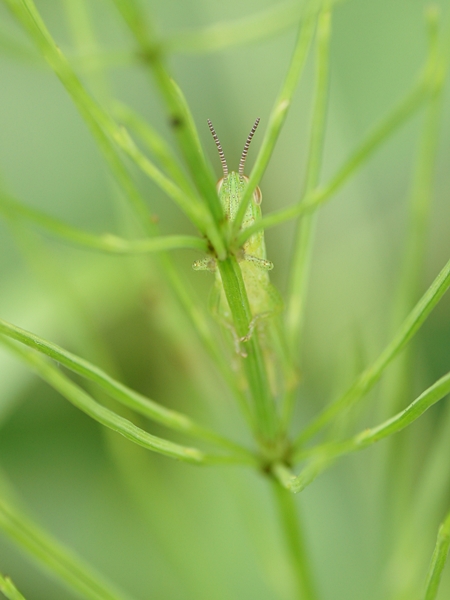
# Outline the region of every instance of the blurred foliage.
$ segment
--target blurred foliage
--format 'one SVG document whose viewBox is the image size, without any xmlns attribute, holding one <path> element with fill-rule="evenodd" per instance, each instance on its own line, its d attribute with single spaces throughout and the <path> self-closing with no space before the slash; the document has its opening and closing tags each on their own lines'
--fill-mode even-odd
<svg viewBox="0 0 450 600">
<path fill-rule="evenodd" d="M 291 599 L 292 581 L 265 478 L 246 469 L 201 469 L 147 453 L 92 422 L 28 372 L 0 346 L 0 465 L 38 522 L 90 564 L 136 598 Z M 66 246 L 20 225 L 0 220 L 0 312 L 2 316 L 95 362 L 133 388 L 167 406 L 199 417 L 235 439 L 246 437 L 243 424 L 220 379 L 158 277 L 151 258 L 104 255 Z M 302 424 L 339 393 L 376 357 L 390 338 L 392 307 L 402 266 L 412 176 L 424 111 L 420 111 L 387 141 L 350 182 L 321 211 L 315 238 L 303 344 L 302 383 L 296 424 Z M 295 499 L 300 504 L 313 567 L 322 600 L 405 598 L 425 578 L 439 523 L 450 504 L 448 469 L 450 414 L 447 400 L 430 411 L 403 436 L 400 481 L 395 494 L 381 488 L 387 469 L 380 455 L 391 456 L 386 442 L 342 461 Z M 37 54 L 4 5 L 0 6 L 0 186 L 30 206 L 86 230 L 124 235 L 137 230 L 92 138 L 64 88 Z M 211 1 L 154 0 L 147 3 L 159 32 L 172 44 L 171 71 L 188 100 L 206 152 L 218 175 L 220 167 L 205 119 L 212 119 L 232 168 L 236 168 L 244 136 L 258 115 L 263 129 L 289 63 L 297 22 L 293 13 L 273 36 L 255 43 L 204 52 L 181 43 L 184 30 L 196 30 L 247 17 L 278 4 L 267 0 Z M 328 180 L 369 129 L 406 93 L 425 60 L 428 45 L 423 1 L 351 0 L 338 3 L 333 14 L 330 93 L 322 180 Z M 51 32 L 97 99 L 113 96 L 142 114 L 172 144 L 169 127 L 154 87 L 133 52 L 134 46 L 112 2 L 42 1 L 35 2 Z M 314 73 L 311 56 L 262 184 L 264 214 L 297 202 L 304 182 Z M 449 258 L 450 116 L 446 91 L 435 172 L 435 190 L 418 299 Z M 450 351 L 450 299 L 445 296 L 414 341 L 407 404 L 448 370 Z M 29 600 L 66 600 L 76 596 L 38 570 L 4 536 L 0 536 L 0 568 Z M 136 179 L 164 233 L 193 233 L 192 225 L 152 182 L 136 173 Z M 284 293 L 294 230 L 290 222 L 267 232 L 268 257 L 275 263 L 272 280 Z M 190 285 L 196 289 L 199 307 L 206 312 L 211 276 L 190 271 L 198 251 L 176 251 L 175 256 Z M 359 415 L 363 424 L 378 422 L 383 409 L 365 407 Z M 70 24 L 85 11 L 92 20 L 81 36 Z M 371 405 L 381 406 L 388 382 L 371 391 Z M 426 492 L 439 480 L 441 487 L 436 503 L 427 503 Z M 450 569 L 446 569 L 438 598 L 450 594 Z"/>
</svg>

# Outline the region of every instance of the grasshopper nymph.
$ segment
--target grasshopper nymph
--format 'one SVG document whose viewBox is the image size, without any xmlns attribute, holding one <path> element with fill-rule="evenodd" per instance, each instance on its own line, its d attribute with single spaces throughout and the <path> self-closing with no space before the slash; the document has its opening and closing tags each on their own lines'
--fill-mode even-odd
<svg viewBox="0 0 450 600">
<path fill-rule="evenodd" d="M 243 245 L 236 254 L 241 270 L 247 293 L 252 314 L 252 321 L 247 336 L 239 341 L 249 339 L 257 322 L 279 311 L 281 301 L 278 292 L 270 283 L 268 271 L 273 268 L 273 263 L 266 259 L 266 251 L 263 231 L 259 231 L 251 236 Z M 238 172 L 229 172 L 224 153 L 212 123 L 208 119 L 208 124 L 218 150 L 224 176 L 217 183 L 218 194 L 226 217 L 230 222 L 234 220 L 248 180 L 244 173 L 245 162 L 250 144 L 260 120 L 257 118 L 246 140 L 239 164 Z M 212 296 L 212 312 L 227 326 L 232 329 L 232 316 L 224 293 L 219 271 L 217 267 L 215 258 L 210 257 L 193 262 L 193 269 L 198 270 L 208 270 L 216 273 L 216 283 Z M 246 211 L 242 226 L 245 229 L 261 218 L 261 207 L 262 195 L 258 186 Z"/>
</svg>

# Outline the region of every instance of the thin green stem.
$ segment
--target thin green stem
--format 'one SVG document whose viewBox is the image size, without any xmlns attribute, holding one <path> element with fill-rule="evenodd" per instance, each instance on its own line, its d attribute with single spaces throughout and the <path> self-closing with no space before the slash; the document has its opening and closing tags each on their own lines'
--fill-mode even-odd
<svg viewBox="0 0 450 600">
<path fill-rule="evenodd" d="M 318 186 L 304 197 L 301 203 L 297 203 L 287 208 L 269 214 L 253 225 L 245 229 L 239 234 L 237 242 L 240 247 L 251 235 L 258 231 L 265 230 L 310 213 L 331 198 L 334 193 L 343 185 L 383 142 L 413 115 L 423 105 L 437 85 L 435 80 L 426 75 L 421 75 L 410 91 L 400 103 L 369 133 L 367 137 L 351 155 L 344 164 L 330 180 L 327 184 Z"/>
<path fill-rule="evenodd" d="M 274 402 L 271 397 L 269 382 L 261 349 L 259 344 L 257 331 L 253 331 L 249 339 L 245 341 L 246 356 L 242 358 L 245 371 L 253 402 L 254 409 L 262 437 L 269 440 L 274 435 L 276 418 Z M 251 330 L 252 315 L 240 267 L 235 257 L 230 257 L 223 261 L 219 261 L 218 264 L 226 298 L 232 315 L 235 330 L 238 340 L 244 340 Z"/>
<path fill-rule="evenodd" d="M 217 342 L 217 334 L 211 329 L 210 322 L 207 318 L 203 306 L 190 295 L 186 284 L 177 273 L 170 257 L 163 255 L 162 265 L 166 272 L 172 287 L 177 297 L 194 327 L 196 333 L 202 342 L 208 354 L 214 361 L 220 373 L 242 409 L 245 417 L 248 412 L 245 408 L 246 404 L 246 400 L 237 380 L 234 372 L 232 368 L 221 351 L 220 346 Z"/>
<path fill-rule="evenodd" d="M 100 424 L 119 433 L 131 441 L 152 451 L 177 459 L 196 464 L 204 462 L 204 454 L 198 449 L 185 447 L 148 433 L 124 418 L 99 404 L 79 386 L 75 384 L 55 367 L 32 350 L 25 349 L 4 337 L 0 337 L 0 342 L 8 347 L 8 350 L 18 357 L 32 370 L 70 402 Z"/>
<path fill-rule="evenodd" d="M 302 20 L 294 50 L 284 83 L 271 112 L 262 144 L 250 176 L 233 223 L 233 230 L 235 237 L 239 233 L 247 208 L 255 190 L 261 179 L 274 150 L 275 144 L 288 112 L 294 92 L 303 71 L 313 34 L 317 11 L 311 11 L 306 18 Z M 308 5 L 316 6 L 317 2 L 313 0 Z"/>
<path fill-rule="evenodd" d="M 125 600 L 130 597 L 117 589 L 99 574 L 95 572 L 91 566 L 86 564 L 71 551 L 58 542 L 51 536 L 28 518 L 18 507 L 17 498 L 10 499 L 0 498 L 0 528 L 23 549 L 30 555 L 46 570 L 54 574 L 67 586 L 88 600 Z"/>
<path fill-rule="evenodd" d="M 319 16 L 317 29 L 316 70 L 316 83 L 313 106 L 313 111 L 305 185 L 305 194 L 309 193 L 317 186 L 321 168 L 325 130 L 328 91 L 329 67 L 329 49 L 331 30 L 331 12 L 327 6 Z M 303 218 L 297 225 L 294 247 L 289 279 L 290 285 L 286 309 L 286 327 L 289 349 L 292 356 L 299 355 L 299 345 L 304 315 L 308 284 L 312 245 L 314 236 L 316 217 L 313 212 Z M 296 390 L 292 388 L 285 396 L 282 415 L 282 428 L 286 429 L 290 423 L 295 404 Z M 295 362 L 300 363 L 300 358 Z"/>
<path fill-rule="evenodd" d="M 391 328 L 392 334 L 419 296 L 420 286 L 423 279 L 431 210 L 433 198 L 437 153 L 442 125 L 443 89 L 439 88 L 431 98 L 425 111 L 415 164 L 413 178 L 408 205 L 408 223 L 402 267 L 391 317 Z M 387 525 L 395 537 L 394 528 L 400 529 L 405 523 L 405 506 L 408 502 L 410 489 L 416 476 L 412 463 L 412 458 L 408 449 L 411 439 L 406 435 L 389 441 L 385 448 L 384 465 L 384 477 L 381 487 L 384 492 L 385 514 L 390 516 L 390 521 Z M 381 389 L 380 418 L 385 418 L 403 406 L 413 389 L 413 379 L 410 375 L 414 368 L 415 345 L 411 343 L 387 375 Z M 438 46 L 438 22 L 431 29 L 430 57 L 435 57 L 435 62 L 439 61 Z"/>
<path fill-rule="evenodd" d="M 405 409 L 376 427 L 366 429 L 360 433 L 346 440 L 322 445 L 310 450 L 313 455 L 311 460 L 297 477 L 285 478 L 285 486 L 294 493 L 300 492 L 339 457 L 361 450 L 378 441 L 397 433 L 413 423 L 427 410 L 450 393 L 450 374 L 449 372 L 426 390 Z M 300 451 L 293 460 L 298 460 L 303 457 Z"/>
<path fill-rule="evenodd" d="M 15 218 L 35 224 L 53 236 L 69 243 L 83 248 L 117 254 L 140 254 L 187 248 L 208 252 L 208 246 L 205 240 L 200 237 L 179 235 L 160 236 L 135 240 L 127 240 L 113 234 L 107 233 L 96 235 L 71 226 L 40 211 L 25 206 L 0 192 L 0 212 L 11 218 Z"/>
<path fill-rule="evenodd" d="M 9 577 L 3 577 L 0 573 L 0 590 L 3 594 L 8 600 L 25 600 L 24 596 L 19 592 Z"/>
<path fill-rule="evenodd" d="M 82 116 L 89 126 L 117 181 L 147 234 L 153 237 L 157 232 L 157 228 L 151 219 L 146 203 L 129 174 L 123 160 L 112 140 L 103 130 L 101 120 L 103 113 L 96 110 L 97 105 L 92 103 L 90 98 L 84 90 L 69 67 L 69 86 L 75 80 L 75 90 L 68 88 Z M 238 387 L 233 373 L 220 351 L 216 342 L 215 335 L 212 331 L 209 322 L 206 318 L 204 312 L 192 297 L 169 256 L 163 254 L 160 258 L 162 267 L 175 294 L 211 357 L 212 356 L 225 380 L 238 399 L 243 395 Z M 66 63 L 44 26 L 33 4 L 25 0 L 5 0 L 12 11 L 23 24 L 25 28 L 30 29 L 31 35 L 41 49 L 44 55 L 49 61 L 55 59 L 59 67 L 65 67 Z M 36 29 L 34 20 L 37 20 L 40 28 Z M 208 226 L 204 228 L 208 235 Z M 63 68 L 63 75 L 68 76 Z M 50 59 L 46 56 L 50 52 Z"/>
<path fill-rule="evenodd" d="M 114 0 L 119 12 L 131 31 L 138 46 L 142 60 L 150 67 L 153 75 L 165 104 L 171 126 L 190 173 L 209 211 L 212 220 L 208 221 L 207 234 L 219 257 L 224 258 L 226 251 L 218 225 L 222 223 L 224 219 L 222 208 L 216 190 L 214 178 L 201 147 L 195 125 L 187 103 L 181 91 L 169 74 L 164 63 L 160 45 L 156 35 L 147 18 L 135 0 Z"/>
<path fill-rule="evenodd" d="M 229 455 L 209 455 L 195 448 L 183 446 L 153 435 L 138 427 L 131 422 L 98 403 L 80 387 L 72 382 L 69 378 L 35 352 L 25 349 L 6 338 L 0 336 L 0 343 L 4 344 L 30 368 L 71 403 L 100 424 L 120 434 L 134 443 L 147 449 L 172 458 L 195 464 L 215 465 L 226 464 L 243 464 L 257 466 L 258 462 L 252 454 L 239 448 L 239 454 Z M 220 436 L 212 434 L 210 439 L 220 439 Z M 235 448 L 235 444 L 230 443 L 226 444 Z M 205 430 L 199 428 L 200 433 Z"/>
<path fill-rule="evenodd" d="M 291 482 L 295 479 L 295 475 L 290 468 L 288 468 L 286 464 L 279 462 L 275 462 L 271 467 L 271 473 L 280 485 L 285 489 L 290 491 Z"/>
<path fill-rule="evenodd" d="M 334 402 L 326 407 L 303 431 L 296 440 L 295 446 L 299 447 L 317 433 L 335 417 L 355 404 L 374 386 L 381 376 L 384 370 L 400 352 L 417 332 L 450 286 L 450 260 L 445 266 L 425 293 L 405 320 L 394 337 L 371 366 L 364 370 L 349 389 L 339 398 Z"/>
<path fill-rule="evenodd" d="M 423 457 L 424 461 L 419 472 L 413 469 L 417 476 L 413 483 L 414 496 L 404 497 L 403 507 L 408 506 L 408 517 L 401 519 L 400 527 L 391 527 L 396 524 L 397 513 L 393 515 L 388 525 L 391 534 L 390 539 L 395 540 L 387 562 L 390 572 L 402 572 L 402 577 L 393 588 L 389 597 L 398 600 L 404 600 L 416 596 L 419 583 L 418 577 L 422 578 L 421 574 L 426 557 L 428 543 L 424 543 L 429 537 L 430 531 L 434 530 L 442 514 L 443 508 L 448 505 L 448 493 L 450 481 L 450 474 L 448 470 L 448 456 L 450 456 L 450 402 L 446 401 L 446 406 L 440 409 L 438 417 L 434 422 L 432 437 L 424 450 Z M 417 445 L 418 437 L 414 437 L 413 445 Z M 384 504 L 389 508 L 388 499 Z M 385 513 L 382 504 L 380 509 Z M 391 482 L 387 482 L 390 490 Z M 397 500 L 397 496 L 391 496 Z"/>
<path fill-rule="evenodd" d="M 187 416 L 183 414 L 160 405 L 143 395 L 127 387 L 105 373 L 102 369 L 46 340 L 0 319 L 0 333 L 20 342 L 33 349 L 51 358 L 77 374 L 97 384 L 113 398 L 122 404 L 144 416 L 169 428 L 215 444 L 232 450 L 246 456 L 251 457 L 250 453 L 244 448 L 213 431 L 199 425 Z"/>
<path fill-rule="evenodd" d="M 397 327 L 404 315 L 412 308 L 420 290 L 420 286 L 423 276 L 427 239 L 433 195 L 437 153 L 441 131 L 443 100 L 443 86 L 439 86 L 430 99 L 426 110 L 414 168 L 414 173 L 409 202 L 409 221 L 402 267 L 392 316 L 393 328 Z M 409 371 L 411 366 L 409 357 L 406 353 L 391 379 L 394 383 L 384 396 L 386 400 L 385 413 L 391 412 L 398 407 L 408 390 Z M 438 23 L 432 24 L 429 57 L 429 64 L 439 64 L 440 58 L 438 51 Z"/>
<path fill-rule="evenodd" d="M 305 189 L 305 194 L 310 193 L 318 184 L 321 167 L 325 132 L 328 92 L 329 68 L 329 53 L 331 30 L 331 13 L 330 9 L 324 9 L 319 17 L 317 31 L 316 83 L 306 176 Z M 308 214 L 297 225 L 296 236 L 290 273 L 290 289 L 287 303 L 286 318 L 287 328 L 291 350 L 298 354 L 299 344 L 303 322 L 308 283 L 311 254 L 316 219 L 314 214 Z"/>
<path fill-rule="evenodd" d="M 191 182 L 188 178 L 179 164 L 176 156 L 164 138 L 158 134 L 154 128 L 145 120 L 129 107 L 119 102 L 114 102 L 112 108 L 113 112 L 117 119 L 132 130 L 142 141 L 148 149 L 156 158 L 163 168 L 177 184 L 183 190 L 188 194 L 194 194 Z"/>
<path fill-rule="evenodd" d="M 304 536 L 300 522 L 298 511 L 294 497 L 275 480 L 272 480 L 272 487 L 285 543 L 289 556 L 292 572 L 296 587 L 296 597 L 300 600 L 315 600 L 319 597 L 316 591 L 305 545 Z"/>
<path fill-rule="evenodd" d="M 306 0 L 301 1 L 294 1 L 280 2 L 272 7 L 267 8 L 247 17 L 238 18 L 228 22 L 222 21 L 198 30 L 182 30 L 163 38 L 161 45 L 163 50 L 168 53 L 198 54 L 216 52 L 227 48 L 252 44 L 252 43 L 273 37 L 280 33 L 297 25 L 299 19 L 304 20 L 315 7 L 309 9 Z M 332 4 L 341 3 L 346 0 L 334 0 Z"/>
<path fill-rule="evenodd" d="M 107 80 L 101 69 L 98 65 L 96 56 L 98 55 L 99 49 L 94 32 L 92 20 L 90 16 L 88 0 L 63 0 L 67 25 L 70 31 L 73 45 L 76 51 L 80 54 L 87 51 L 91 54 L 91 62 L 90 67 L 84 74 L 90 86 L 98 97 L 109 97 L 109 88 Z M 84 66 L 89 66 L 86 62 Z"/>
<path fill-rule="evenodd" d="M 158 169 L 153 164 L 147 157 L 140 152 L 125 129 L 118 126 L 110 116 L 87 92 L 65 57 L 55 43 L 40 16 L 32 0 L 4 0 L 17 19 L 27 31 L 72 98 L 96 138 L 101 138 L 104 145 L 109 139 L 133 160 L 145 174 L 155 182 L 167 195 L 173 199 L 199 230 L 206 234 L 209 230 L 210 222 L 209 216 L 199 199 L 187 194 L 177 186 Z M 148 215 L 144 215 L 144 222 L 148 219 Z"/>
<path fill-rule="evenodd" d="M 439 585 L 450 547 L 450 511 L 439 528 L 436 544 L 431 561 L 428 573 L 424 598 L 424 600 L 434 600 L 437 596 Z"/>
</svg>

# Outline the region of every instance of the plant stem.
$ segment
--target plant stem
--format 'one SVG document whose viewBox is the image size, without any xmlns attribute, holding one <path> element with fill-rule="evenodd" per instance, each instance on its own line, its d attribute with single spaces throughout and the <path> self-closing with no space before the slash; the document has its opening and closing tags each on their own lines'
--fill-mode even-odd
<svg viewBox="0 0 450 600">
<path fill-rule="evenodd" d="M 174 152 L 167 141 L 151 126 L 151 124 L 134 111 L 128 106 L 117 101 L 113 101 L 112 109 L 115 117 L 139 137 L 149 151 L 158 161 L 164 170 L 177 184 L 187 194 L 195 194 L 192 184 L 178 160 Z"/>
<path fill-rule="evenodd" d="M 304 319 L 305 305 L 308 285 L 312 246 L 315 228 L 316 217 L 313 210 L 297 223 L 293 253 L 290 271 L 289 283 L 290 287 L 286 307 L 286 330 L 288 334 L 288 345 L 291 356 L 300 357 L 295 361 L 298 370 L 301 359 L 300 346 L 301 331 Z M 331 28 L 331 12 L 328 7 L 323 10 L 319 16 L 317 28 L 316 71 L 316 86 L 313 105 L 313 113 L 306 174 L 305 189 L 305 194 L 311 192 L 317 185 L 319 178 L 322 158 L 325 130 L 328 82 L 329 76 L 329 48 Z M 286 393 L 283 404 L 281 423 L 282 430 L 288 428 L 295 405 L 296 391 L 295 387 Z"/>
<path fill-rule="evenodd" d="M 436 88 L 436 82 L 425 75 L 421 74 L 411 90 L 399 104 L 376 126 L 331 179 L 328 183 L 317 187 L 299 203 L 269 214 L 250 227 L 244 229 L 238 236 L 238 244 L 242 245 L 251 235 L 262 229 L 268 229 L 309 213 L 331 198 L 334 193 L 342 186 L 365 160 L 398 128 L 421 107 L 430 94 Z"/>
<path fill-rule="evenodd" d="M 426 390 L 405 409 L 386 421 L 375 427 L 368 429 L 346 440 L 322 445 L 307 451 L 315 455 L 297 477 L 292 478 L 281 472 L 282 480 L 286 487 L 295 493 L 300 492 L 320 474 L 333 463 L 336 458 L 361 450 L 376 442 L 400 431 L 411 424 L 433 405 L 450 393 L 450 374 L 449 372 Z M 298 453 L 293 460 L 299 460 L 303 457 Z"/>
<path fill-rule="evenodd" d="M 433 196 L 437 153 L 442 123 L 443 89 L 439 88 L 430 100 L 425 112 L 416 160 L 409 201 L 409 221 L 401 272 L 392 313 L 392 333 L 411 308 L 420 292 L 420 286 L 423 280 L 425 259 L 427 254 L 427 242 Z M 390 514 L 390 521 L 387 525 L 391 531 L 402 526 L 405 515 L 405 507 L 408 503 L 409 495 L 415 473 L 408 451 L 409 434 L 388 441 L 384 454 L 384 479 L 379 486 L 383 489 L 386 514 Z M 413 392 L 414 378 L 410 376 L 414 370 L 415 344 L 410 344 L 387 375 L 381 393 L 380 418 L 384 418 L 400 409 Z M 437 35 L 432 37 L 431 55 L 436 55 Z"/>
<path fill-rule="evenodd" d="M 420 286 L 423 275 L 431 208 L 432 204 L 438 145 L 441 131 L 443 100 L 443 86 L 439 86 L 430 99 L 426 109 L 414 167 L 413 181 L 411 186 L 409 202 L 408 228 L 404 252 L 403 262 L 393 309 L 392 320 L 394 330 L 413 306 L 420 291 Z M 411 380 L 409 373 L 411 365 L 409 353 L 405 353 L 391 377 L 393 383 L 384 395 L 385 401 L 383 416 L 389 414 L 398 409 L 408 390 L 407 380 Z M 439 65 L 441 57 L 438 51 L 438 23 L 432 23 L 428 64 Z"/>
<path fill-rule="evenodd" d="M 276 141 L 283 125 L 292 100 L 293 95 L 304 68 L 313 33 L 316 16 L 316 11 L 311 11 L 307 18 L 301 23 L 293 54 L 283 86 L 271 112 L 264 138 L 246 187 L 233 223 L 233 231 L 235 235 L 239 233 L 248 205 L 269 161 L 274 149 Z M 316 6 L 317 2 L 311 1 L 308 5 L 312 4 Z"/>
<path fill-rule="evenodd" d="M 47 570 L 55 574 L 65 585 L 79 593 L 87 600 L 124 600 L 129 597 L 116 589 L 100 575 L 93 570 L 91 566 L 86 564 L 69 550 L 62 545 L 34 523 L 19 510 L 16 499 L 10 501 L 0 497 L 0 528 L 20 546 L 32 556 Z"/>
<path fill-rule="evenodd" d="M 433 554 L 427 578 L 426 588 L 424 600 L 435 600 L 438 590 L 442 574 L 450 547 L 450 511 L 446 516 L 443 522 L 439 528 L 436 544 Z"/>
<path fill-rule="evenodd" d="M 10 351 L 16 355 L 30 368 L 71 403 L 90 417 L 104 426 L 119 433 L 131 441 L 148 449 L 173 458 L 197 464 L 202 463 L 205 457 L 204 453 L 195 448 L 185 447 L 162 438 L 153 435 L 136 426 L 131 422 L 103 406 L 97 402 L 79 386 L 72 382 L 67 376 L 36 353 L 18 345 L 7 338 L 0 337 L 0 342 L 6 345 Z"/>
<path fill-rule="evenodd" d="M 305 542 L 297 508 L 295 502 L 295 498 L 292 493 L 283 488 L 278 481 L 273 478 L 271 482 L 277 509 L 279 516 L 280 526 L 282 530 L 285 543 L 288 553 L 297 590 L 296 597 L 300 600 L 316 600 L 318 597 L 315 587 L 305 545 Z"/>
<path fill-rule="evenodd" d="M 17 589 L 9 577 L 3 577 L 0 573 L 0 590 L 8 600 L 26 600 L 23 596 Z"/>
<path fill-rule="evenodd" d="M 147 205 L 131 177 L 123 160 L 114 142 L 104 129 L 105 121 L 111 133 L 115 130 L 120 141 L 122 131 L 114 122 L 92 99 L 87 93 L 51 37 L 31 0 L 4 0 L 12 12 L 28 32 L 72 97 L 81 115 L 88 125 L 114 176 L 134 211 L 145 232 L 150 236 L 157 234 L 157 227 L 151 220 Z M 236 384 L 232 371 L 219 350 L 208 320 L 196 301 L 189 292 L 185 282 L 178 272 L 170 257 L 164 254 L 160 258 L 162 268 L 176 297 L 208 352 L 214 359 L 223 377 L 238 398 L 242 395 Z"/>
<path fill-rule="evenodd" d="M 117 254 L 140 254 L 187 248 L 208 252 L 208 245 L 204 238 L 182 235 L 157 236 L 133 240 L 128 240 L 109 233 L 98 235 L 73 227 L 40 211 L 28 207 L 5 195 L 0 192 L 0 213 L 4 213 L 7 217 L 16 218 L 33 223 L 40 227 L 53 236 L 76 246 L 87 249 Z"/>
<path fill-rule="evenodd" d="M 51 358 L 77 374 L 97 384 L 110 396 L 125 406 L 146 417 L 167 427 L 204 440 L 245 455 L 251 456 L 248 450 L 215 432 L 198 424 L 187 416 L 181 413 L 167 408 L 124 385 L 90 362 L 54 344 L 16 326 L 0 319 L 0 333 L 21 343 Z"/>
<path fill-rule="evenodd" d="M 295 443 L 296 448 L 300 446 L 318 432 L 335 417 L 355 404 L 374 386 L 381 376 L 384 370 L 406 345 L 419 329 L 450 286 L 450 259 L 431 285 L 407 317 L 392 340 L 385 348 L 371 366 L 364 370 L 349 389 L 339 398 L 324 409 L 303 431 L 298 437 Z"/>
<path fill-rule="evenodd" d="M 274 403 L 270 393 L 270 387 L 261 349 L 259 343 L 256 328 L 246 342 L 247 356 L 242 358 L 247 380 L 252 398 L 255 413 L 262 436 L 268 440 L 274 435 L 276 415 Z M 249 335 L 252 319 L 252 315 L 242 274 L 238 263 L 235 257 L 232 256 L 223 261 L 218 261 L 219 268 L 225 293 L 233 319 L 236 335 L 240 341 Z"/>
<path fill-rule="evenodd" d="M 304 20 L 315 7 L 309 8 L 306 1 L 289 0 L 285 2 L 280 2 L 249 16 L 237 18 L 231 21 L 221 21 L 197 30 L 182 30 L 164 37 L 162 41 L 162 49 L 168 53 L 197 54 L 207 54 L 234 47 L 248 45 L 265 39 L 269 39 L 286 30 L 295 26 L 299 19 Z M 341 4 L 346 0 L 332 0 L 331 4 Z"/>
<path fill-rule="evenodd" d="M 134 37 L 142 59 L 149 66 L 164 101 L 170 124 L 174 133 L 190 173 L 208 209 L 209 215 L 213 218 L 208 223 L 207 234 L 219 257 L 224 259 L 226 252 L 219 228 L 224 218 L 223 211 L 216 190 L 213 174 L 207 162 L 199 141 L 198 134 L 188 105 L 181 91 L 170 76 L 164 62 L 160 44 L 151 25 L 135 0 L 114 0 L 119 11 Z"/>
<path fill-rule="evenodd" d="M 324 9 L 319 17 L 317 29 L 317 47 L 316 84 L 310 141 L 309 145 L 308 160 L 306 175 L 305 194 L 309 193 L 317 186 L 321 169 L 325 129 L 328 92 L 329 66 L 329 52 L 331 28 L 331 13 L 330 9 Z M 286 312 L 286 320 L 291 352 L 298 354 L 299 343 L 304 316 L 305 303 L 308 284 L 312 245 L 315 228 L 316 216 L 312 212 L 303 218 L 297 226 L 296 237 L 290 274 L 290 287 Z"/>
</svg>

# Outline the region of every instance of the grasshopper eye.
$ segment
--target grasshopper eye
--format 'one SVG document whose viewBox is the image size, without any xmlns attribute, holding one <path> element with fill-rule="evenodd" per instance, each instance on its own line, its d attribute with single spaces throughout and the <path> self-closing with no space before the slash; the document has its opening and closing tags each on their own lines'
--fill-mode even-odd
<svg viewBox="0 0 450 600">
<path fill-rule="evenodd" d="M 225 178 L 224 177 L 220 179 L 219 179 L 216 185 L 216 189 L 218 193 L 219 193 L 221 189 Z"/>
<path fill-rule="evenodd" d="M 253 198 L 256 205 L 260 205 L 262 201 L 262 193 L 259 187 L 257 186 L 253 194 Z"/>
</svg>

